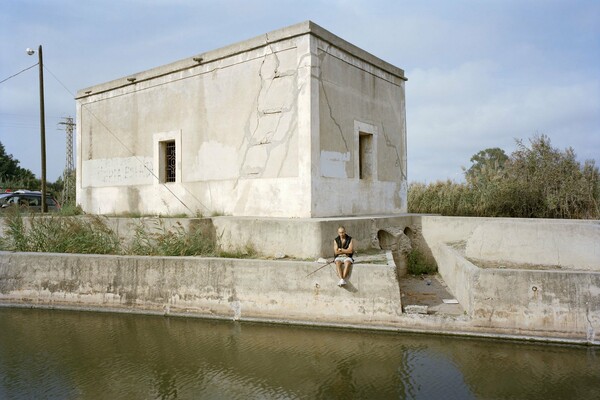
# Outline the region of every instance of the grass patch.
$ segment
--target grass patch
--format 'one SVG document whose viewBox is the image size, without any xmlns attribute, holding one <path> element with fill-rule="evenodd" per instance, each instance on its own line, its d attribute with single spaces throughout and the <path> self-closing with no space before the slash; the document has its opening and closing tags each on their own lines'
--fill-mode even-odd
<svg viewBox="0 0 600 400">
<path fill-rule="evenodd" d="M 65 216 L 70 216 L 83 215 L 84 213 L 82 209 L 79 205 L 78 205 L 69 204 L 64 206 L 59 210 L 58 215 Z"/>
<path fill-rule="evenodd" d="M 215 247 L 212 240 L 206 237 L 199 229 L 187 231 L 179 221 L 170 229 L 166 228 L 162 220 L 156 220 L 154 228 L 149 229 L 142 223 L 135 224 L 134 233 L 134 237 L 127 250 L 127 254 L 136 255 L 165 256 L 199 256 L 197 255 L 210 256 L 215 254 Z"/>
<path fill-rule="evenodd" d="M 407 272 L 412 275 L 433 274 L 437 272 L 437 266 L 426 258 L 424 254 L 418 249 L 414 249 L 408 254 L 407 261 Z"/>
<path fill-rule="evenodd" d="M 104 218 L 96 216 L 89 216 L 81 217 L 31 214 L 27 226 L 18 210 L 10 210 L 6 216 L 6 234 L 0 245 L 3 250 L 26 252 L 80 253 L 87 254 L 119 254 L 121 248 L 118 236 L 107 225 Z"/>
<path fill-rule="evenodd" d="M 0 241 L 0 250 L 24 252 L 41 252 L 64 253 L 95 254 L 145 255 L 158 256 L 215 256 L 215 248 L 213 240 L 205 236 L 200 229 L 194 229 L 186 230 L 179 222 L 169 230 L 165 228 L 163 221 L 157 221 L 154 227 L 148 228 L 141 222 L 137 223 L 134 229 L 134 238 L 127 246 L 109 226 L 105 217 L 87 215 L 83 216 L 63 216 L 56 214 L 31 214 L 26 221 L 17 208 L 11 208 L 4 213 L 6 226 L 4 234 Z"/>
<path fill-rule="evenodd" d="M 228 251 L 220 250 L 217 255 L 218 257 L 229 258 L 239 258 L 237 259 L 246 258 L 256 258 L 258 255 L 258 253 L 252 244 L 247 244 L 243 248 L 232 251 Z"/>
</svg>

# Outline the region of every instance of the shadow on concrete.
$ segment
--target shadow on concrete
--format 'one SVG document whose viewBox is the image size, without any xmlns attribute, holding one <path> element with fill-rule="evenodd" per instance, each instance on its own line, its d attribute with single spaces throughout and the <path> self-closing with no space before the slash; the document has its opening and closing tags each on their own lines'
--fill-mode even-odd
<svg viewBox="0 0 600 400">
<path fill-rule="evenodd" d="M 423 276 L 405 275 L 399 279 L 401 298 L 403 308 L 410 305 L 427 306 L 428 314 L 462 315 L 465 311 L 460 304 L 445 303 L 444 300 L 456 300 L 439 274 Z"/>
<path fill-rule="evenodd" d="M 342 289 L 344 289 L 352 293 L 354 293 L 358 292 L 358 290 L 351 282 L 347 280 L 347 284 L 344 286 L 339 287 Z"/>
</svg>

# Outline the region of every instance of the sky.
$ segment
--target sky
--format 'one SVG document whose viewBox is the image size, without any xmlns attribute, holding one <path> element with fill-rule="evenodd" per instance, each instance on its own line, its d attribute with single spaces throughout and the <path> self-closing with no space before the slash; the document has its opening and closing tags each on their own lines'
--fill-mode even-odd
<svg viewBox="0 0 600 400">
<path fill-rule="evenodd" d="M 0 82 L 0 118 L 0 141 L 19 163 L 40 178 L 39 80 L 37 67 L 21 72 L 37 63 L 37 53 L 29 57 L 24 49 L 43 47 L 48 181 L 53 182 L 62 174 L 66 164 L 64 117 L 76 117 L 76 91 L 241 41 L 309 19 L 351 43 L 404 70 L 406 78 L 408 181 L 430 183 L 440 180 L 464 181 L 463 167 L 469 168 L 472 155 L 485 148 L 500 147 L 508 154 L 516 150 L 516 139 L 527 143 L 536 135 L 546 134 L 557 149 L 572 147 L 580 161 L 592 159 L 600 166 L 600 0 L 369 0 L 305 1 L 101 0 L 0 0 Z"/>
</svg>

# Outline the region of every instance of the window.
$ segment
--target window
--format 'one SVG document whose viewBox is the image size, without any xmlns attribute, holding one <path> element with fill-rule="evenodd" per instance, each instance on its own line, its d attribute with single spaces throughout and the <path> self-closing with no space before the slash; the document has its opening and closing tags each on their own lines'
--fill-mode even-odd
<svg viewBox="0 0 600 400">
<path fill-rule="evenodd" d="M 165 165 L 164 174 L 164 182 L 176 182 L 176 151 L 175 141 L 162 142 L 165 148 L 164 153 L 164 167 Z"/>
<path fill-rule="evenodd" d="M 373 135 L 368 133 L 360 132 L 359 135 L 359 179 L 372 179 L 373 177 L 374 164 L 373 143 Z"/>
<path fill-rule="evenodd" d="M 157 133 L 153 134 L 154 149 L 153 152 L 153 175 L 157 178 L 154 182 L 159 184 L 168 183 L 180 183 L 182 178 L 181 163 L 182 159 L 181 130 Z"/>
<path fill-rule="evenodd" d="M 363 181 L 373 182 L 378 180 L 378 162 L 377 158 L 378 128 L 373 124 L 354 120 L 354 141 L 355 157 L 354 176 Z"/>
</svg>

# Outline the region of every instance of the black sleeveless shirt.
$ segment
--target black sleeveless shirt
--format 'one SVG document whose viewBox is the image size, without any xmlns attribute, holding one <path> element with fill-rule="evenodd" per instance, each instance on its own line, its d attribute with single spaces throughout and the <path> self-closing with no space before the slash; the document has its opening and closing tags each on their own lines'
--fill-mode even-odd
<svg viewBox="0 0 600 400">
<path fill-rule="evenodd" d="M 335 238 L 338 248 L 344 249 L 348 249 L 352 239 L 353 238 L 348 235 L 346 235 L 346 240 L 344 244 L 342 245 L 341 239 L 339 235 Z M 349 253 L 351 254 L 345 254 L 348 256 L 352 259 L 353 253 Z"/>
</svg>

